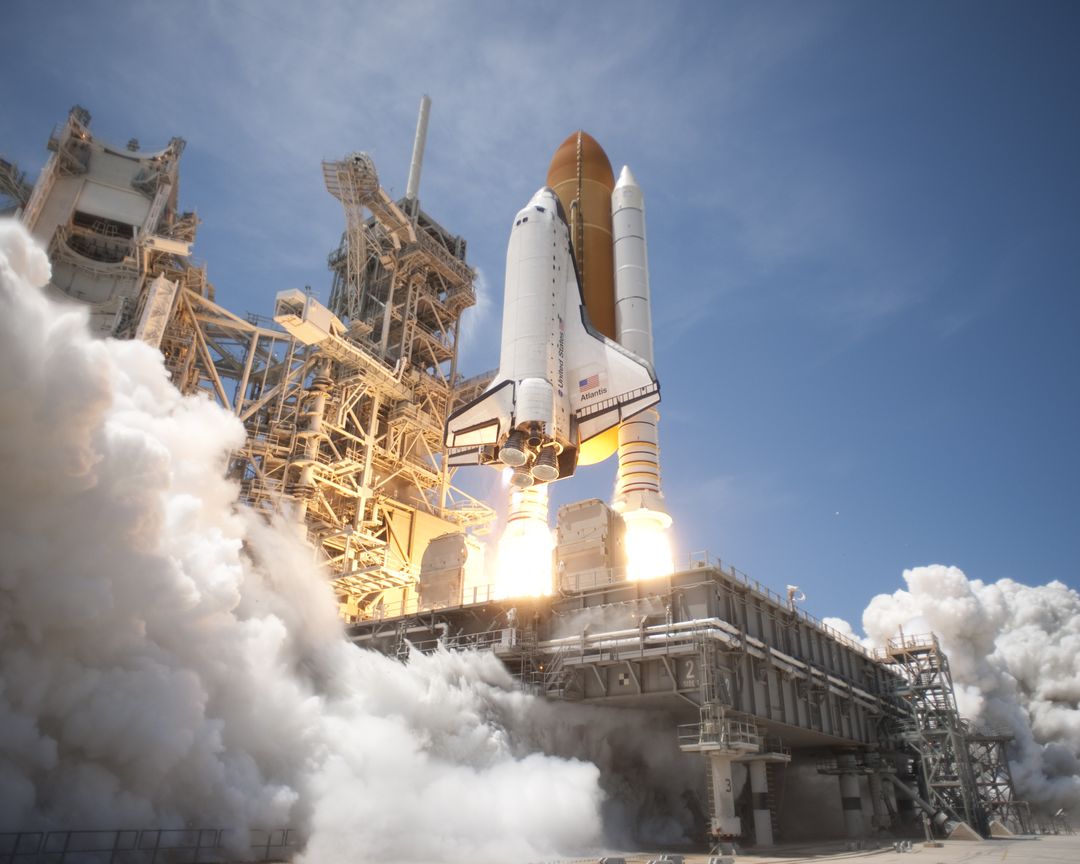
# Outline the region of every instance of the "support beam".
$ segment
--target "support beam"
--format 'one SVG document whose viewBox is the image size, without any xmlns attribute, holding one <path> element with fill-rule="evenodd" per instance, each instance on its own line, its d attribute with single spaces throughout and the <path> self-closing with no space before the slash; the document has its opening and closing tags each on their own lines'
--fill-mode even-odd
<svg viewBox="0 0 1080 864">
<path fill-rule="evenodd" d="M 893 793 L 896 805 L 898 826 L 901 830 L 910 829 L 917 825 L 917 818 L 915 812 L 915 803 L 911 797 L 898 791 L 894 778 L 906 789 L 914 785 L 916 781 L 914 775 L 911 773 L 907 758 L 898 757 L 895 762 L 896 774 L 885 778 L 893 788 Z"/>
<path fill-rule="evenodd" d="M 868 775 L 869 786 L 873 813 L 871 825 L 874 830 L 887 830 L 890 826 L 890 819 L 885 803 L 882 779 L 880 773 L 875 772 Z"/>
<path fill-rule="evenodd" d="M 768 847 L 774 845 L 774 839 L 772 829 L 772 815 L 769 808 L 768 797 L 768 787 L 767 764 L 764 760 L 755 760 L 748 763 L 752 802 L 755 837 L 755 846 L 760 847 Z"/>
<path fill-rule="evenodd" d="M 838 773 L 845 834 L 850 838 L 860 838 L 864 836 L 865 831 L 859 783 L 859 778 L 855 756 L 849 753 L 839 754 L 837 761 Z"/>
<path fill-rule="evenodd" d="M 741 821 L 735 811 L 735 798 L 731 773 L 733 754 L 729 753 L 708 752 L 707 756 L 712 796 L 711 830 L 714 835 L 727 838 L 737 838 L 742 834 Z"/>
</svg>

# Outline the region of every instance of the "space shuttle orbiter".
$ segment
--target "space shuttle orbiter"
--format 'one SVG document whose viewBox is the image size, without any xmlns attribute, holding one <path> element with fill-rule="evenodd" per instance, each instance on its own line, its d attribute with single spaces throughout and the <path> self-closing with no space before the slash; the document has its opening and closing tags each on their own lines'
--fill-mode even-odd
<svg viewBox="0 0 1080 864">
<path fill-rule="evenodd" d="M 444 432 L 450 466 L 500 463 L 513 468 L 512 484 L 520 488 L 573 475 L 581 445 L 660 401 L 659 387 L 652 364 L 598 332 L 590 323 L 578 278 L 565 213 L 552 188 L 542 187 L 514 219 L 507 254 L 500 365 L 494 380 L 480 397 L 449 415 Z"/>
</svg>

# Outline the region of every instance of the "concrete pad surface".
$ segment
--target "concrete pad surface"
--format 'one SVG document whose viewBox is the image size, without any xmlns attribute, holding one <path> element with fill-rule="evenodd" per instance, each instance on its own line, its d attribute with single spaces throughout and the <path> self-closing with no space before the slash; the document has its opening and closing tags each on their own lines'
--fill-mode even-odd
<svg viewBox="0 0 1080 864">
<path fill-rule="evenodd" d="M 927 847 L 922 841 L 913 841 L 912 852 L 896 853 L 890 843 L 876 850 L 846 851 L 843 842 L 778 846 L 766 852 L 743 851 L 735 857 L 735 864 L 802 864 L 806 862 L 843 862 L 847 864 L 958 864 L 993 864 L 1000 861 L 1009 864 L 1078 864 L 1080 860 L 1080 836 L 1072 835 L 1016 836 L 1012 838 L 972 841 L 941 841 L 939 847 Z M 643 864 L 662 859 L 663 853 L 646 853 L 621 854 L 627 864 Z M 708 864 L 709 856 L 702 854 L 684 854 L 684 864 Z M 599 857 L 572 859 L 573 864 L 597 864 Z M 559 864 L 572 864 L 569 859 Z"/>
</svg>

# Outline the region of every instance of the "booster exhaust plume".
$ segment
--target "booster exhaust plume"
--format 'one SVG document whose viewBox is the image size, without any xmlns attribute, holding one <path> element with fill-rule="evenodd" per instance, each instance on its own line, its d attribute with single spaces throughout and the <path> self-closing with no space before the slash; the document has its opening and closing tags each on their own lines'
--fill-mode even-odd
<svg viewBox="0 0 1080 864">
<path fill-rule="evenodd" d="M 548 521 L 549 501 L 547 485 L 537 485 L 522 489 L 511 486 L 510 507 L 505 528 L 498 544 L 495 595 L 497 599 L 521 597 L 538 597 L 550 595 L 553 589 L 553 556 L 554 542 Z"/>
</svg>

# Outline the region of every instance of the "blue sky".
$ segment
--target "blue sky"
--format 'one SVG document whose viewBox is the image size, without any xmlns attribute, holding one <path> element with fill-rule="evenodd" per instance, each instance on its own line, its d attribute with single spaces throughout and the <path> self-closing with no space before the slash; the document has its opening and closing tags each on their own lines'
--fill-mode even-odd
<svg viewBox="0 0 1080 864">
<path fill-rule="evenodd" d="M 646 194 L 665 484 L 680 550 L 707 549 L 779 591 L 790 581 L 803 586 L 810 612 L 857 620 L 872 594 L 900 587 L 903 567 L 953 563 L 973 578 L 1080 584 L 1080 110 L 1080 6 L 1074 3 L 550 3 L 16 2 L 5 3 L 6 50 L 0 60 L 0 151 L 34 173 L 44 163 L 47 133 L 76 102 L 90 109 L 96 134 L 121 144 L 133 136 L 151 148 L 178 134 L 189 142 L 182 161 L 181 204 L 203 218 L 197 248 L 225 306 L 268 314 L 277 290 L 309 284 L 327 298 L 326 256 L 342 231 L 343 215 L 321 184 L 320 161 L 361 149 L 373 153 L 385 187 L 403 194 L 419 96 L 428 92 L 434 102 L 420 199 L 426 210 L 469 241 L 469 260 L 482 274 L 483 303 L 467 323 L 465 374 L 496 366 L 505 245 L 512 216 L 543 181 L 551 152 L 571 130 L 584 127 L 602 143 L 616 167 L 629 163 Z M 610 494 L 615 465 L 609 461 L 556 488 L 556 503 Z"/>
</svg>

